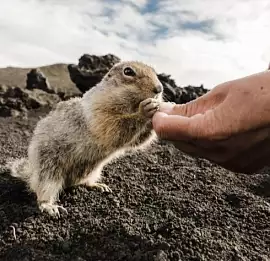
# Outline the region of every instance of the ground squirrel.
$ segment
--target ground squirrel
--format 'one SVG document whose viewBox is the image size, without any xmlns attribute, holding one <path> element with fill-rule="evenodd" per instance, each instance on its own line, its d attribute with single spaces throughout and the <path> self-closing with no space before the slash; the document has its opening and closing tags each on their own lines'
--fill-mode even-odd
<svg viewBox="0 0 270 261">
<path fill-rule="evenodd" d="M 96 86 L 84 93 L 82 97 L 76 97 L 66 101 L 62 101 L 45 117 L 38 122 L 28 148 L 28 158 L 13 159 L 7 163 L 11 175 L 25 181 L 31 191 L 36 194 L 39 209 L 53 215 L 60 215 L 61 210 L 67 212 L 65 208 L 56 204 L 60 192 L 65 188 L 77 185 L 84 184 L 90 187 L 97 187 L 104 191 L 112 191 L 107 185 L 98 182 L 101 177 L 101 173 L 105 164 L 128 151 L 143 149 L 149 146 L 157 137 L 152 128 L 151 119 L 162 100 L 163 87 L 153 68 L 141 62 L 128 61 L 115 64 Z"/>
</svg>

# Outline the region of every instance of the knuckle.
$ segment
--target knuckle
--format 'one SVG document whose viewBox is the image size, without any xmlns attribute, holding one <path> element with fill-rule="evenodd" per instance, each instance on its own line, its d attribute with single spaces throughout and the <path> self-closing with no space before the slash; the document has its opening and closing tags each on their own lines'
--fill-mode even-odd
<svg viewBox="0 0 270 261">
<path fill-rule="evenodd" d="M 194 116 L 193 115 L 193 119 L 187 123 L 187 130 L 190 136 L 191 136 L 196 139 L 206 139 L 210 136 L 209 135 L 207 124 L 204 123 L 204 118 L 202 114 L 198 114 Z"/>
<path fill-rule="evenodd" d="M 193 136 L 203 139 L 208 140 L 215 141 L 213 140 L 218 140 L 224 137 L 224 133 L 222 131 L 222 124 L 214 114 L 213 111 L 209 111 L 202 114 L 196 114 L 193 118 L 192 128 L 191 129 Z"/>
</svg>

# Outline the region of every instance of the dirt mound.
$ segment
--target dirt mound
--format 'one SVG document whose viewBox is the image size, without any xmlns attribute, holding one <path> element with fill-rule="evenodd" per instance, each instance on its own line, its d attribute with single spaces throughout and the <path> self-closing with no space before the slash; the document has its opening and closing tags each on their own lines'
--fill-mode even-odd
<svg viewBox="0 0 270 261">
<path fill-rule="evenodd" d="M 236 174 L 211 164 L 204 160 L 196 160 L 183 154 L 168 144 L 156 144 L 150 153 L 146 152 L 133 156 L 129 155 L 110 164 L 104 169 L 104 182 L 112 187 L 113 193 L 109 194 L 87 189 L 83 186 L 66 190 L 60 197 L 61 203 L 70 213 L 62 219 L 51 219 L 39 213 L 36 207 L 35 196 L 27 193 L 23 183 L 11 178 L 2 171 L 0 178 L 0 218 L 0 260 L 79 260 L 129 261 L 146 260 L 161 261 L 170 260 L 174 261 L 183 260 L 224 260 L 228 261 L 239 260 L 270 260 L 270 236 L 269 229 L 270 219 L 269 174 L 263 172 L 252 176 Z M 26 156 L 27 143 L 39 115 L 22 122 L 5 118 L 0 119 L 0 144 L 2 151 L 1 164 L 10 156 Z"/>
<path fill-rule="evenodd" d="M 198 261 L 242 261 L 253 260 L 270 261 L 270 171 L 266 169 L 254 175 L 246 175 L 229 172 L 205 160 L 195 159 L 182 153 L 166 142 L 159 142 L 150 150 L 133 155 L 127 155 L 106 166 L 103 173 L 105 183 L 112 188 L 113 193 L 102 193 L 97 190 L 90 190 L 83 186 L 67 189 L 60 197 L 61 204 L 68 210 L 68 215 L 59 219 L 54 219 L 40 213 L 37 208 L 34 195 L 27 192 L 25 185 L 17 180 L 10 177 L 3 167 L 7 158 L 26 156 L 28 143 L 32 132 L 39 118 L 45 116 L 57 100 L 63 100 L 66 94 L 82 95 L 70 78 L 68 65 L 53 65 L 46 67 L 39 67 L 44 76 L 32 81 L 32 87 L 26 88 L 27 73 L 32 69 L 17 69 L 11 73 L 9 69 L 0 69 L 0 110 L 14 108 L 13 113 L 26 110 L 28 118 L 4 116 L 0 118 L 0 260 L 13 261 L 43 260 L 48 261 L 62 260 L 81 261 L 95 260 L 104 261 L 181 261 L 187 260 Z M 178 87 L 168 74 L 159 74 L 160 79 L 167 88 L 167 95 L 181 103 L 195 98 L 206 92 L 203 87 Z M 91 62 L 98 63 L 98 56 L 86 57 L 79 61 L 80 66 L 92 71 L 96 68 L 88 66 Z M 37 86 L 47 81 L 47 88 Z M 18 84 L 23 77 L 23 87 Z M 109 68 L 112 58 L 105 67 Z"/>
</svg>

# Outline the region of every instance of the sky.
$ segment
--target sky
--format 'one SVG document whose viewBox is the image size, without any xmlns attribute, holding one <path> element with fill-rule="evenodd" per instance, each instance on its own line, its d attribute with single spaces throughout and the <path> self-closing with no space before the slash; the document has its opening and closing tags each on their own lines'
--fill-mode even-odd
<svg viewBox="0 0 270 261">
<path fill-rule="evenodd" d="M 98 55 L 113 54 L 117 56 L 122 60 L 137 60 L 147 63 L 155 68 L 158 73 L 170 74 L 179 86 L 193 85 L 197 86 L 203 84 L 206 88 L 211 89 L 220 83 L 253 74 L 267 69 L 270 59 L 270 0 L 164 0 L 47 0 L 1 0 L 0 9 L 0 67 L 12 66 L 29 67 L 34 67 L 56 63 L 77 63 L 80 56 L 85 53 Z"/>
</svg>

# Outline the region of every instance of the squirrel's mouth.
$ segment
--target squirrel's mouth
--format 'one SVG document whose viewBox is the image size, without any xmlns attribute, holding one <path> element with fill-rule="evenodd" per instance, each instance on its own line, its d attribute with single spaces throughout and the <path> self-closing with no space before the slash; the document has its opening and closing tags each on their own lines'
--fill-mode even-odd
<svg viewBox="0 0 270 261">
<path fill-rule="evenodd" d="M 158 94 L 157 93 L 154 97 L 154 99 L 160 100 L 161 102 L 162 98 L 162 93 Z"/>
</svg>

